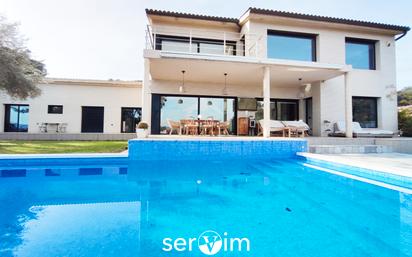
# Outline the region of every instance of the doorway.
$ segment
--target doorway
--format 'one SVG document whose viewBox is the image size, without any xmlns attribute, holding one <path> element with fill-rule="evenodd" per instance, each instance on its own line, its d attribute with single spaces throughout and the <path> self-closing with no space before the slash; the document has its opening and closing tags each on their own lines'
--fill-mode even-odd
<svg viewBox="0 0 412 257">
<path fill-rule="evenodd" d="M 312 98 L 310 97 L 305 99 L 305 116 L 306 122 L 312 131 L 313 123 L 313 111 Z"/>
<path fill-rule="evenodd" d="M 136 126 L 141 120 L 141 108 L 122 107 L 121 110 L 121 133 L 135 133 L 136 131 Z"/>
<path fill-rule="evenodd" d="M 81 132 L 84 133 L 103 133 L 104 121 L 104 107 L 97 107 L 83 106 L 82 109 L 82 115 Z"/>
</svg>

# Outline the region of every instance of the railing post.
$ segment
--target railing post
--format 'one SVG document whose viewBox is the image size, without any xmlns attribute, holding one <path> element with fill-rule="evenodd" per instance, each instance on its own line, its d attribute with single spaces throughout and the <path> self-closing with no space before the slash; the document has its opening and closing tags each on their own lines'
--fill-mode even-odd
<svg viewBox="0 0 412 257">
<path fill-rule="evenodd" d="M 190 30 L 189 34 L 190 32 L 189 39 L 189 53 L 193 52 L 192 51 L 192 30 Z"/>
<path fill-rule="evenodd" d="M 223 55 L 226 55 L 226 33 L 225 31 L 223 36 L 224 38 L 224 42 Z"/>
</svg>

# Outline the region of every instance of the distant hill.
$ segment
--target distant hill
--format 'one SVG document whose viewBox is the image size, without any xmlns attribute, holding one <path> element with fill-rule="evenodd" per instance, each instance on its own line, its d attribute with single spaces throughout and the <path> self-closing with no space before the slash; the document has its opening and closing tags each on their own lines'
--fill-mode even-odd
<svg viewBox="0 0 412 257">
<path fill-rule="evenodd" d="M 407 87 L 397 92 L 398 104 L 398 106 L 405 106 L 412 105 L 412 87 Z"/>
</svg>

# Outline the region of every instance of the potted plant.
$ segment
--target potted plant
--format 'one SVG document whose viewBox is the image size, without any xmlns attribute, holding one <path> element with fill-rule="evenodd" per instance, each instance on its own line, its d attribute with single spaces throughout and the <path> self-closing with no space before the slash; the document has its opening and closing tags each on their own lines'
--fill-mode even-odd
<svg viewBox="0 0 412 257">
<path fill-rule="evenodd" d="M 148 131 L 149 125 L 145 122 L 142 121 L 141 123 L 140 121 L 136 128 L 136 132 L 137 138 L 147 138 L 149 133 Z"/>
</svg>

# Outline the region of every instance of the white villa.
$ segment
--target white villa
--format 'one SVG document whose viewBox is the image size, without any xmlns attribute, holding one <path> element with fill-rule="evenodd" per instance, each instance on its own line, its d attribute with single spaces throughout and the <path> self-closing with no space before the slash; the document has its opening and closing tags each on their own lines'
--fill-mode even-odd
<svg viewBox="0 0 412 257">
<path fill-rule="evenodd" d="M 293 121 L 302 120 L 309 125 L 313 136 L 327 136 L 334 131 L 334 123 L 344 124 L 343 135 L 352 137 L 352 121 L 356 121 L 364 128 L 386 130 L 397 133 L 397 108 L 395 51 L 396 41 L 409 32 L 409 27 L 253 8 L 249 8 L 239 19 L 154 10 L 147 9 L 148 24 L 146 34 L 146 48 L 144 52 L 144 82 L 98 81 L 87 81 L 63 79 L 50 79 L 47 84 L 40 85 L 44 94 L 38 98 L 21 101 L 0 95 L 1 132 L 51 133 L 51 127 L 56 126 L 56 133 L 106 133 L 110 134 L 133 133 L 136 122 L 143 120 L 149 123 L 151 134 L 182 133 L 173 125 L 189 120 L 214 120 L 226 124 L 228 133 L 234 135 L 259 135 L 257 121 L 261 121 L 263 136 L 270 137 L 270 120 Z"/>
</svg>

